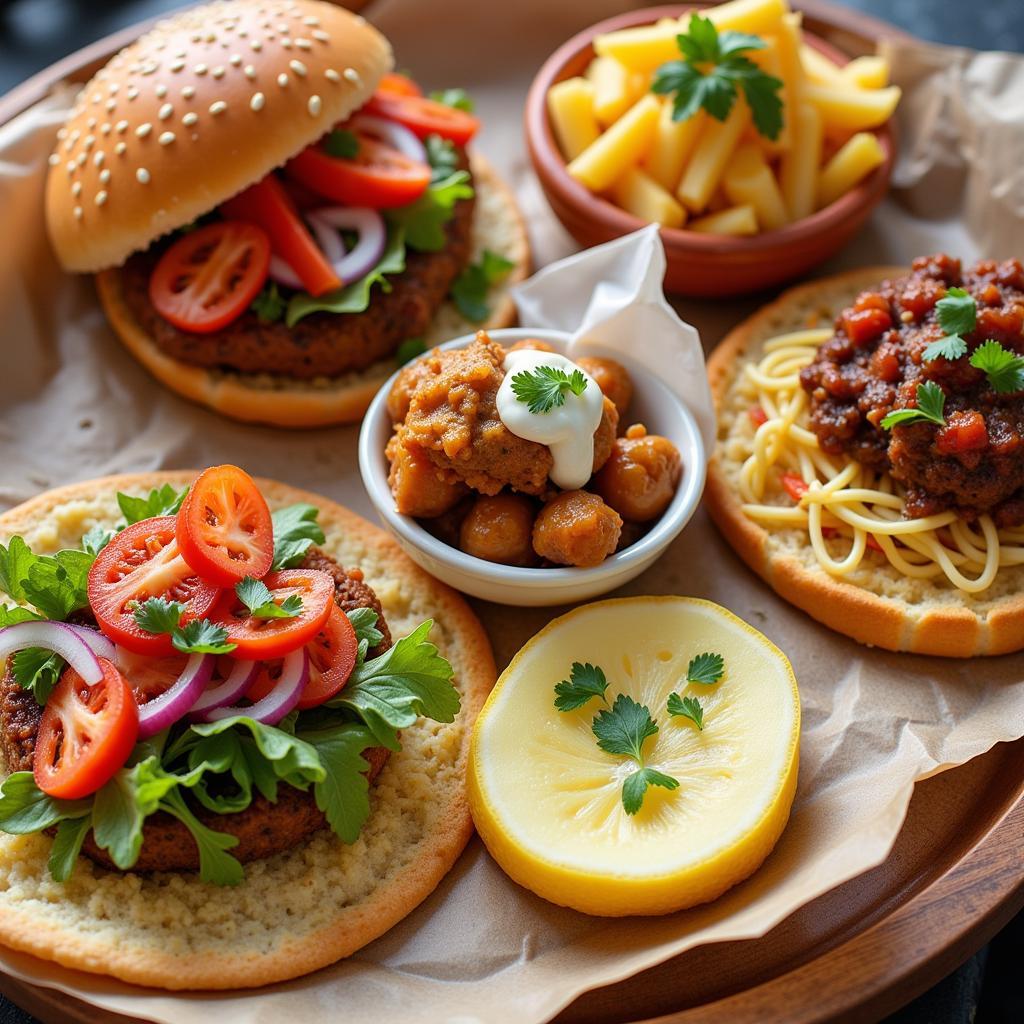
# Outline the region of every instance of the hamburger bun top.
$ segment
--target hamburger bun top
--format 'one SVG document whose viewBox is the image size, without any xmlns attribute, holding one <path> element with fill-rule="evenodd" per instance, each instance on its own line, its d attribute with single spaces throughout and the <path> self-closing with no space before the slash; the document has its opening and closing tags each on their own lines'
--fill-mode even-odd
<svg viewBox="0 0 1024 1024">
<path fill-rule="evenodd" d="M 220 0 L 169 17 L 117 55 L 83 88 L 51 154 L 46 190 L 46 216 L 50 237 L 61 265 L 69 271 L 93 272 L 118 265 L 162 235 L 188 223 L 267 175 L 364 105 L 393 63 L 389 42 L 360 16 L 319 0 Z"/>
</svg>

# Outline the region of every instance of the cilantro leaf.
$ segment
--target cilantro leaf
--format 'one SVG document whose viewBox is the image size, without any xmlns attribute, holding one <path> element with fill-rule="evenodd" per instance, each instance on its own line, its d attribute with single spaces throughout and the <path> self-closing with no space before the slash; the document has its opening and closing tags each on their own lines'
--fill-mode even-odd
<svg viewBox="0 0 1024 1024">
<path fill-rule="evenodd" d="M 595 696 L 607 702 L 606 693 L 608 682 L 602 669 L 589 663 L 574 662 L 571 667 L 570 679 L 559 682 L 555 687 L 556 698 L 553 704 L 558 711 L 567 712 L 584 706 Z"/>
<path fill-rule="evenodd" d="M 324 543 L 325 536 L 317 521 L 319 512 L 316 507 L 306 503 L 299 503 L 273 511 L 272 516 L 274 543 L 274 558 L 271 569 L 293 568 L 301 564 L 309 548 L 314 544 Z"/>
<path fill-rule="evenodd" d="M 188 491 L 187 487 L 178 493 L 170 484 L 164 484 L 160 488 L 152 489 L 147 497 L 138 497 L 118 492 L 117 502 L 128 526 L 145 519 L 160 516 L 172 515 L 177 513 Z"/>
<path fill-rule="evenodd" d="M 57 654 L 42 648 L 25 648 L 15 653 L 11 661 L 12 673 L 17 684 L 23 689 L 31 690 L 38 704 L 44 706 L 65 668 L 65 661 Z"/>
<path fill-rule="evenodd" d="M 148 632 L 156 634 L 172 633 L 178 626 L 185 609 L 182 603 L 169 600 L 164 597 L 150 597 L 136 606 L 133 612 L 133 618 L 139 627 Z"/>
<path fill-rule="evenodd" d="M 92 527 L 83 535 L 81 543 L 82 550 L 93 556 L 98 555 L 101 550 L 111 541 L 114 535 L 113 531 L 105 529 L 97 525 Z"/>
<path fill-rule="evenodd" d="M 581 370 L 575 368 L 570 375 L 560 368 L 542 365 L 531 371 L 523 371 L 513 376 L 511 386 L 516 399 L 528 405 L 530 413 L 545 413 L 564 404 L 567 392 L 571 391 L 576 396 L 581 396 L 589 383 Z"/>
<path fill-rule="evenodd" d="M 684 60 L 666 62 L 656 70 L 651 89 L 658 94 L 673 94 L 673 119 L 679 121 L 689 119 L 702 108 L 719 121 L 725 121 L 741 90 L 750 109 L 755 127 L 760 134 L 771 139 L 777 139 L 783 124 L 783 108 L 779 93 L 782 81 L 766 73 L 744 54 L 748 51 L 763 49 L 767 43 L 756 36 L 730 31 L 719 33 L 711 20 L 694 13 L 690 17 L 687 33 L 678 35 L 676 41 Z"/>
<path fill-rule="evenodd" d="M 58 823 L 48 862 L 48 869 L 54 881 L 63 882 L 70 878 L 85 838 L 92 825 L 91 814 L 78 818 L 66 818 Z"/>
<path fill-rule="evenodd" d="M 284 317 L 288 303 L 281 295 L 276 282 L 268 280 L 250 304 L 250 308 L 256 315 L 261 323 L 271 323 L 279 321 Z"/>
<path fill-rule="evenodd" d="M 432 182 L 421 196 L 407 205 L 386 210 L 385 215 L 391 226 L 403 229 L 406 244 L 414 250 L 426 252 L 437 252 L 444 248 L 447 240 L 444 226 L 452 217 L 455 203 L 460 200 L 471 198 L 474 194 L 468 170 L 455 170 L 445 178 Z"/>
<path fill-rule="evenodd" d="M 724 673 L 724 660 L 721 654 L 706 652 L 693 657 L 689 663 L 686 676 L 688 682 L 697 683 L 708 685 L 716 683 L 721 679 Z"/>
<path fill-rule="evenodd" d="M 967 353 L 967 343 L 959 336 L 953 334 L 942 337 L 928 344 L 923 351 L 922 357 L 924 361 L 931 361 L 940 357 L 950 360 L 958 359 Z"/>
<path fill-rule="evenodd" d="M 928 381 L 917 386 L 916 395 L 918 404 L 916 408 L 905 408 L 893 410 L 880 422 L 883 429 L 889 430 L 895 426 L 906 423 L 931 422 L 941 426 L 945 425 L 944 409 L 945 395 L 941 387 L 933 381 Z"/>
<path fill-rule="evenodd" d="M 402 230 L 392 229 L 389 233 L 385 250 L 378 264 L 361 279 L 344 284 L 341 288 L 315 298 L 305 292 L 296 292 L 288 301 L 284 323 L 291 328 L 304 317 L 314 312 L 349 313 L 361 313 L 369 307 L 373 285 L 378 285 L 386 293 L 392 289 L 387 277 L 399 274 L 405 270 L 405 242 Z"/>
<path fill-rule="evenodd" d="M 402 366 L 416 358 L 425 352 L 427 348 L 425 341 L 421 338 L 413 338 L 405 340 L 399 344 L 395 354 L 396 365 Z"/>
<path fill-rule="evenodd" d="M 945 296 L 936 303 L 936 313 L 938 321 L 947 336 L 963 336 L 974 330 L 976 326 L 977 303 L 973 296 L 962 288 L 953 287 L 948 289 Z"/>
<path fill-rule="evenodd" d="M 263 582 L 251 576 L 247 576 L 235 586 L 235 592 L 240 601 L 246 606 L 253 617 L 266 619 L 275 618 L 293 618 L 300 614 L 302 607 L 302 598 L 297 594 L 289 595 L 281 604 L 276 603 L 271 592 Z"/>
<path fill-rule="evenodd" d="M 453 667 L 438 654 L 437 646 L 427 640 L 434 621 L 426 620 L 407 636 L 400 639 L 388 651 L 361 665 L 357 665 L 344 689 L 328 706 L 348 709 L 360 716 L 374 737 L 375 742 L 394 750 L 400 749 L 396 731 L 409 727 L 421 716 L 440 722 L 452 722 L 461 707 L 460 695 L 452 684 Z"/>
<path fill-rule="evenodd" d="M 63 621 L 71 612 L 88 606 L 87 586 L 88 574 L 95 557 L 86 551 L 75 549 L 60 550 L 54 555 L 35 555 L 21 536 L 13 536 L 6 548 L 0 543 L 0 588 L 17 601 L 31 603 L 45 618 Z"/>
<path fill-rule="evenodd" d="M 438 135 L 432 134 L 427 136 L 425 143 L 428 161 L 431 168 L 431 181 L 442 181 L 458 170 L 459 160 L 458 153 L 453 142 Z"/>
<path fill-rule="evenodd" d="M 627 814 L 634 815 L 640 810 L 648 786 L 655 785 L 672 791 L 679 787 L 679 781 L 673 777 L 649 767 L 641 767 L 626 778 L 623 783 L 622 792 L 622 803 Z"/>
<path fill-rule="evenodd" d="M 228 630 L 205 619 L 193 619 L 183 627 L 175 629 L 172 634 L 172 645 L 179 651 L 189 654 L 197 653 L 226 654 L 236 649 L 236 644 L 228 641 Z"/>
<path fill-rule="evenodd" d="M 465 90 L 461 88 L 450 88 L 443 90 L 432 91 L 428 94 L 430 99 L 450 107 L 470 113 L 474 112 L 474 102 Z"/>
<path fill-rule="evenodd" d="M 379 616 L 372 608 L 361 607 L 347 611 L 346 613 L 354 629 L 357 641 L 361 646 L 364 642 L 368 648 L 374 648 L 382 642 L 384 635 L 376 626 Z"/>
<path fill-rule="evenodd" d="M 485 249 L 480 261 L 469 265 L 455 278 L 450 290 L 450 294 L 457 308 L 466 319 L 474 323 L 480 323 L 486 320 L 490 314 L 490 309 L 487 303 L 487 293 L 490 288 L 504 279 L 514 267 L 515 263 L 498 254 Z"/>
<path fill-rule="evenodd" d="M 358 155 L 360 146 L 358 137 L 352 132 L 344 129 L 335 129 L 327 134 L 322 141 L 322 149 L 328 155 L 335 158 L 351 159 Z"/>
<path fill-rule="evenodd" d="M 998 393 L 1013 393 L 1024 389 L 1024 358 L 1005 348 L 997 341 L 990 339 L 974 350 L 969 361 L 972 366 L 986 374 L 990 387 Z"/>
<path fill-rule="evenodd" d="M 20 622 L 37 620 L 42 619 L 40 615 L 26 608 L 18 606 L 9 606 L 0 604 L 0 628 L 16 624 Z"/>
<path fill-rule="evenodd" d="M 646 706 L 638 703 L 626 694 L 618 694 L 611 709 L 601 710 L 595 718 L 592 727 L 599 748 L 607 753 L 631 756 L 639 765 L 643 763 L 642 747 L 646 739 L 660 731 Z"/>
<path fill-rule="evenodd" d="M 668 698 L 667 705 L 668 712 L 670 716 L 687 718 L 693 722 L 699 730 L 703 730 L 703 709 L 698 699 L 692 696 L 681 697 L 675 693 L 671 693 Z"/>
<path fill-rule="evenodd" d="M 199 821 L 188 807 L 179 790 L 170 790 L 160 803 L 160 808 L 178 819 L 189 829 L 198 849 L 200 861 L 200 877 L 202 881 L 220 885 L 236 885 L 244 880 L 244 871 L 240 862 L 226 852 L 239 844 L 236 836 L 214 831 Z"/>
<path fill-rule="evenodd" d="M 325 771 L 323 779 L 314 784 L 313 791 L 317 806 L 324 814 L 333 831 L 346 843 L 354 843 L 370 813 L 369 785 L 365 774 L 370 766 L 362 755 L 363 751 L 375 744 L 374 736 L 366 726 L 355 723 L 347 723 L 337 727 L 301 733 L 301 739 L 314 748 Z"/>
</svg>

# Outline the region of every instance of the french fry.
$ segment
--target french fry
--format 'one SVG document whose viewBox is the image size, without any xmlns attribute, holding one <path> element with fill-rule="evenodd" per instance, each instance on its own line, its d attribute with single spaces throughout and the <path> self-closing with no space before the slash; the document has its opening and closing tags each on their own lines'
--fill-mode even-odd
<svg viewBox="0 0 1024 1024">
<path fill-rule="evenodd" d="M 901 90 L 895 86 L 874 90 L 859 89 L 845 82 L 839 87 L 822 85 L 814 82 L 808 83 L 805 93 L 805 98 L 820 111 L 825 131 L 846 134 L 880 126 L 891 116 L 900 98 Z"/>
<path fill-rule="evenodd" d="M 776 179 L 758 146 L 752 143 L 744 143 L 735 150 L 723 177 L 723 188 L 731 204 L 736 206 L 749 205 L 754 209 L 759 226 L 765 230 L 777 230 L 787 223 L 788 215 L 784 201 Z"/>
<path fill-rule="evenodd" d="M 750 114 L 745 102 L 737 99 L 727 119 L 723 122 L 708 117 L 692 156 L 684 171 L 676 194 L 680 201 L 692 212 L 698 212 L 704 209 L 720 181 L 726 165 L 749 120 Z"/>
<path fill-rule="evenodd" d="M 846 84 L 842 74 L 841 68 L 828 58 L 807 44 L 801 44 L 800 49 L 801 62 L 807 79 L 814 83 L 841 86 Z"/>
<path fill-rule="evenodd" d="M 831 158 L 818 176 L 817 189 L 817 207 L 821 208 L 833 202 L 847 192 L 884 161 L 885 155 L 876 136 L 869 132 L 858 132 Z"/>
<path fill-rule="evenodd" d="M 841 74 L 843 78 L 857 87 L 865 89 L 880 89 L 887 86 L 889 79 L 889 62 L 885 57 L 874 55 L 868 55 L 855 58 L 841 69 Z"/>
<path fill-rule="evenodd" d="M 612 57 L 598 57 L 592 61 L 586 72 L 586 76 L 593 88 L 593 109 L 594 115 L 602 126 L 607 127 L 615 121 L 630 107 L 637 97 L 635 93 L 635 84 L 631 71 Z"/>
<path fill-rule="evenodd" d="M 646 94 L 586 149 L 570 162 L 567 169 L 570 175 L 592 191 L 598 192 L 606 190 L 630 167 L 638 163 L 649 151 L 656 128 L 660 105 L 654 94 Z"/>
<path fill-rule="evenodd" d="M 792 144 L 792 130 L 793 112 L 802 101 L 805 76 L 800 58 L 801 25 L 802 15 L 798 13 L 790 13 L 782 17 L 776 39 L 780 76 L 783 82 L 781 97 L 783 101 L 783 128 L 780 135 L 778 149 L 783 150 L 789 149 Z"/>
<path fill-rule="evenodd" d="M 782 17 L 790 11 L 787 0 L 733 0 L 708 9 L 704 13 L 715 25 L 719 31 L 732 30 L 760 36 L 776 31 Z M 683 17 L 688 23 L 689 15 Z"/>
<path fill-rule="evenodd" d="M 673 121 L 672 116 L 672 103 L 666 100 L 662 102 L 653 143 L 651 149 L 643 163 L 644 170 L 665 189 L 673 193 L 679 184 L 684 165 L 694 149 L 707 116 L 703 109 L 685 121 Z"/>
<path fill-rule="evenodd" d="M 680 227 L 684 222 L 686 214 L 681 205 L 656 181 L 641 169 L 634 167 L 628 169 L 611 190 L 611 197 L 618 206 L 642 220 L 657 223 L 667 227 Z"/>
<path fill-rule="evenodd" d="M 749 205 L 740 205 L 723 210 L 692 221 L 688 226 L 689 230 L 702 233 L 738 236 L 752 235 L 757 233 L 758 227 L 756 216 L 753 207 Z"/>
<path fill-rule="evenodd" d="M 590 82 L 581 77 L 574 77 L 558 83 L 549 90 L 547 98 L 549 115 L 553 131 L 565 160 L 572 160 L 597 139 L 601 131 L 593 112 L 593 88 Z"/>
<path fill-rule="evenodd" d="M 791 220 L 797 220 L 807 216 L 814 211 L 817 188 L 817 176 L 821 161 L 823 134 L 821 113 L 811 103 L 802 103 L 796 109 L 793 120 L 793 139 L 791 147 L 782 157 L 780 168 L 780 181 L 783 197 Z"/>
</svg>

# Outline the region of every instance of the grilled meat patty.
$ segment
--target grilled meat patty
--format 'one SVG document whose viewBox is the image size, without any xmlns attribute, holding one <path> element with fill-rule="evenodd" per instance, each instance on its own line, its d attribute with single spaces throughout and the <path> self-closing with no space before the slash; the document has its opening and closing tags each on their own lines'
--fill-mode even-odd
<svg viewBox="0 0 1024 1024">
<path fill-rule="evenodd" d="M 190 806 L 197 818 L 210 828 L 236 836 L 240 841 L 230 854 L 244 863 L 288 850 L 328 824 L 316 805 L 312 791 L 305 792 L 280 782 L 275 803 L 256 793 L 248 809 L 232 814 L 218 814 L 189 799 Z M 20 688 L 12 677 L 10 661 L 0 683 L 0 752 L 8 771 L 32 770 L 34 746 L 42 710 L 31 692 Z M 146 819 L 140 856 L 132 871 L 198 871 L 198 852 L 187 828 L 175 818 L 161 811 Z M 392 640 L 378 599 L 357 568 L 345 571 L 322 550 L 313 547 L 302 566 L 328 573 L 335 580 L 335 601 L 344 612 L 363 607 L 372 608 L 378 615 L 377 628 L 385 635 L 380 645 L 368 653 L 370 658 L 389 649 Z M 388 757 L 387 748 L 375 747 L 363 752 L 370 766 L 367 776 L 371 784 L 382 769 Z M 107 853 L 95 844 L 91 831 L 83 844 L 83 852 L 98 864 L 117 870 Z"/>
</svg>

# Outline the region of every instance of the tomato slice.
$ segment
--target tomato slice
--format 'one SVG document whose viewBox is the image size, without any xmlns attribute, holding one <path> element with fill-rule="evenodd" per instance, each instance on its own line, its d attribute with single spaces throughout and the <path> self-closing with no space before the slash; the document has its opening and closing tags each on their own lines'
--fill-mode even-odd
<svg viewBox="0 0 1024 1024">
<path fill-rule="evenodd" d="M 257 225 L 263 229 L 269 237 L 272 250 L 288 264 L 300 279 L 306 291 L 315 297 L 340 287 L 340 280 L 300 217 L 294 204 L 275 174 L 271 174 L 223 204 L 220 209 L 225 216 Z"/>
<path fill-rule="evenodd" d="M 433 134 L 446 138 L 459 146 L 464 146 L 475 136 L 480 126 L 479 120 L 469 113 L 420 96 L 397 95 L 387 92 L 377 92 L 362 109 L 365 113 L 372 114 L 397 122 L 408 128 L 421 139 Z"/>
<path fill-rule="evenodd" d="M 136 624 L 133 613 L 135 604 L 151 597 L 163 597 L 184 604 L 183 622 L 205 615 L 213 606 L 220 592 L 216 585 L 200 578 L 181 555 L 176 537 L 176 516 L 165 516 L 143 520 L 128 527 L 115 536 L 96 558 L 89 572 L 87 590 L 90 605 L 102 632 L 123 647 L 138 654 L 169 655 L 174 652 L 169 635 L 149 633 Z"/>
<path fill-rule="evenodd" d="M 279 604 L 295 593 L 302 599 L 302 608 L 296 617 L 263 619 L 252 616 L 233 590 L 227 591 L 209 617 L 214 622 L 225 627 L 231 642 L 237 645 L 234 656 L 245 659 L 265 659 L 281 657 L 307 643 L 324 627 L 333 607 L 334 581 L 330 575 L 319 570 L 289 569 L 271 573 L 263 579 L 275 602 Z"/>
<path fill-rule="evenodd" d="M 334 157 L 325 152 L 318 143 L 309 147 L 288 163 L 286 173 L 294 180 L 325 197 L 347 205 L 364 206 L 381 209 L 407 205 L 424 193 L 430 183 L 431 169 L 427 164 L 416 161 L 390 146 L 357 130 L 359 149 L 354 158 Z"/>
<path fill-rule="evenodd" d="M 190 655 L 176 653 L 167 656 L 157 657 L 133 653 L 122 646 L 117 653 L 116 666 L 128 683 L 137 704 L 141 706 L 159 696 L 173 685 L 181 675 Z"/>
<path fill-rule="evenodd" d="M 412 79 L 405 75 L 394 72 L 384 74 L 377 87 L 378 91 L 401 96 L 422 96 L 422 90 Z"/>
<path fill-rule="evenodd" d="M 274 551 L 273 527 L 270 510 L 255 481 L 238 466 L 224 465 L 204 470 L 192 485 L 177 515 L 176 537 L 184 559 L 193 570 L 205 579 L 224 587 L 232 587 L 246 576 L 261 578 L 270 570 Z"/>
<path fill-rule="evenodd" d="M 310 659 L 310 676 L 297 705 L 299 709 L 308 709 L 319 705 L 332 698 L 344 687 L 354 668 L 358 647 L 355 631 L 348 616 L 334 603 L 325 627 L 305 646 Z M 255 701 L 267 696 L 276 684 L 279 672 L 276 666 L 264 666 L 245 695 Z"/>
<path fill-rule="evenodd" d="M 787 471 L 781 474 L 781 481 L 783 488 L 794 502 L 798 504 L 804 496 L 809 491 L 809 486 L 799 474 Z"/>
<path fill-rule="evenodd" d="M 163 318 L 181 330 L 194 333 L 216 332 L 246 311 L 267 279 L 271 251 L 270 242 L 265 232 L 255 225 L 231 221 L 222 221 L 205 226 L 180 238 L 161 257 L 150 277 L 149 294 L 152 304 Z"/>
<path fill-rule="evenodd" d="M 138 732 L 138 711 L 130 686 L 115 666 L 108 660 L 99 658 L 104 675 L 97 685 L 89 687 L 74 669 L 67 668 L 49 698 L 40 719 L 33 760 L 33 773 L 37 786 L 45 793 L 57 799 L 80 799 L 100 789 L 125 763 L 136 741 Z"/>
</svg>

